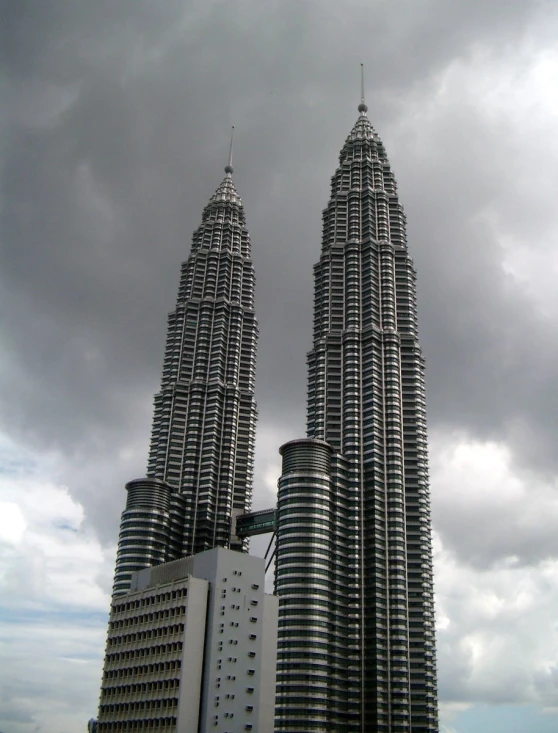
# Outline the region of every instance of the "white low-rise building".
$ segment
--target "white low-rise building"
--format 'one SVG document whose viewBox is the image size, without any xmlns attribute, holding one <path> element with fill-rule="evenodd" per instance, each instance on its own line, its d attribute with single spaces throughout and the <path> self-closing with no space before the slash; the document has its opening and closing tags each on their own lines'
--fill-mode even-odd
<svg viewBox="0 0 558 733">
<path fill-rule="evenodd" d="M 98 733 L 138 731 L 164 731 L 170 733 L 239 733 L 243 731 L 273 733 L 276 671 L 277 597 L 264 593 L 265 569 L 263 559 L 225 549 L 218 548 L 138 572 L 133 575 L 130 593 L 114 599 L 110 619 L 98 721 Z"/>
</svg>

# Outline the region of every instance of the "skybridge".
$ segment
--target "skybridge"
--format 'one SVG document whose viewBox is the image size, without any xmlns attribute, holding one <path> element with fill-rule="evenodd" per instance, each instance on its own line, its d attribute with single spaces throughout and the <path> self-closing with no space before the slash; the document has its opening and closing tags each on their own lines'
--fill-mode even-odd
<svg viewBox="0 0 558 733">
<path fill-rule="evenodd" d="M 265 570 L 268 570 L 275 556 L 275 548 L 274 543 L 276 527 L 276 509 L 268 509 L 255 512 L 251 512 L 236 516 L 236 528 L 235 533 L 240 538 L 244 538 L 264 534 L 272 533 L 268 547 L 265 554 L 266 566 Z M 273 550 L 270 552 L 273 544 Z"/>
<path fill-rule="evenodd" d="M 276 521 L 276 509 L 268 509 L 260 511 L 247 513 L 237 516 L 236 521 L 236 535 L 241 538 L 249 537 L 272 532 L 275 533 Z"/>
</svg>

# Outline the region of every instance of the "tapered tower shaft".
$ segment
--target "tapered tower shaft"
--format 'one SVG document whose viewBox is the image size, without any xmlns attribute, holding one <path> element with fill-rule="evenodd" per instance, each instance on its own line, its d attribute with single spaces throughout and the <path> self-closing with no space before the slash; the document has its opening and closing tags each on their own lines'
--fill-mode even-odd
<svg viewBox="0 0 558 733">
<path fill-rule="evenodd" d="M 242 205 L 232 180 L 232 168 L 229 164 L 224 180 L 204 210 L 202 224 L 194 233 L 191 256 L 183 265 L 176 308 L 169 316 L 161 390 L 155 397 L 155 409 L 147 476 L 161 479 L 176 487 L 184 501 L 184 519 L 182 535 L 182 553 L 189 554 L 220 546 L 242 549 L 242 545 L 231 533 L 231 519 L 235 513 L 248 511 L 251 501 L 256 415 L 254 388 L 258 331 L 254 311 L 254 291 L 255 279 L 249 239 Z"/>
<path fill-rule="evenodd" d="M 308 356 L 308 439 L 283 445 L 283 473 L 279 482 L 276 589 L 280 602 L 277 732 L 322 730 L 430 733 L 437 729 L 431 541 L 425 407 L 424 364 L 417 336 L 415 270 L 407 249 L 405 219 L 385 148 L 369 121 L 364 99 L 359 106 L 360 115 L 341 152 L 339 166 L 332 179 L 331 198 L 323 214 L 322 254 L 314 269 L 315 285 L 313 347 Z"/>
<path fill-rule="evenodd" d="M 182 267 L 176 308 L 169 316 L 161 387 L 154 400 L 154 414 L 147 477 L 128 483 L 128 502 L 122 517 L 114 587 L 115 594 L 126 593 L 132 571 L 217 547 L 246 550 L 248 541 L 239 539 L 234 532 L 235 516 L 249 510 L 251 504 L 255 435 L 257 413 L 254 390 L 258 328 L 254 310 L 255 277 L 243 205 L 232 180 L 232 143 L 224 179 L 204 209 L 201 224 L 193 236 L 191 254 Z"/>
</svg>

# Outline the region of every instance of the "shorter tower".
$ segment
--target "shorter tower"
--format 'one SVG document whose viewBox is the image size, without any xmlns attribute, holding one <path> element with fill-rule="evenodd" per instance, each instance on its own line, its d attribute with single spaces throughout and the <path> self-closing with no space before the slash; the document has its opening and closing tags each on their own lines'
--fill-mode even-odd
<svg viewBox="0 0 558 733">
<path fill-rule="evenodd" d="M 274 717 L 277 620 L 277 598 L 264 593 L 265 569 L 263 559 L 216 547 L 200 554 L 143 570 L 132 575 L 130 591 L 114 599 L 111 610 L 98 718 L 98 733 L 129 733 L 148 730 L 170 733 L 236 733 L 242 731 L 273 733 Z"/>
<path fill-rule="evenodd" d="M 127 592 L 132 572 L 217 547 L 248 551 L 248 540 L 239 538 L 235 532 L 236 517 L 250 510 L 257 411 L 254 395 L 258 327 L 254 311 L 255 278 L 250 243 L 243 206 L 233 181 L 232 140 L 224 178 L 204 209 L 201 224 L 194 233 L 190 256 L 183 264 L 175 310 L 169 314 L 161 387 L 154 399 L 154 413 L 147 476 L 129 482 L 126 508 L 122 515 L 113 590 L 115 596 Z"/>
</svg>

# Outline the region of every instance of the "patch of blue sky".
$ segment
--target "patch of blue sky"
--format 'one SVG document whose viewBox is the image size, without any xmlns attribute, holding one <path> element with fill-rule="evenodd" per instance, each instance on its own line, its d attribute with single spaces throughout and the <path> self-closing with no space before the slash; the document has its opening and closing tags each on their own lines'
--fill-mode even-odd
<svg viewBox="0 0 558 733">
<path fill-rule="evenodd" d="M 1 624 L 20 626 L 24 625 L 49 626 L 59 625 L 62 630 L 66 626 L 82 626 L 97 627 L 101 625 L 106 625 L 108 621 L 108 607 L 106 612 L 85 610 L 66 610 L 54 608 L 46 608 L 35 609 L 7 608 L 0 606 L 0 620 Z"/>
<path fill-rule="evenodd" d="M 69 523 L 67 521 L 63 521 L 58 523 L 53 523 L 53 527 L 61 530 L 70 531 L 77 534 L 79 531 L 80 527 Z"/>
<path fill-rule="evenodd" d="M 6 436 L 0 433 L 0 474 L 11 476 L 34 473 L 38 467 L 38 462 L 26 449 L 16 444 Z"/>
<path fill-rule="evenodd" d="M 6 476 L 18 476 L 31 474 L 35 473 L 37 466 L 36 462 L 29 458 L 25 457 L 16 457 L 8 456 L 0 452 L 0 474 Z"/>
<path fill-rule="evenodd" d="M 540 707 L 533 705 L 512 705 L 500 706 L 476 705 L 460 713 L 451 723 L 450 729 L 458 733 L 556 733 L 558 729 L 558 712 L 546 713 Z"/>
<path fill-rule="evenodd" d="M 12 440 L 5 434 L 0 432 L 0 476 L 26 476 L 35 475 L 39 473 L 43 476 L 45 472 L 49 472 L 56 464 L 56 459 L 54 454 L 42 453 L 39 457 L 28 450 L 26 446 L 18 444 Z"/>
</svg>

